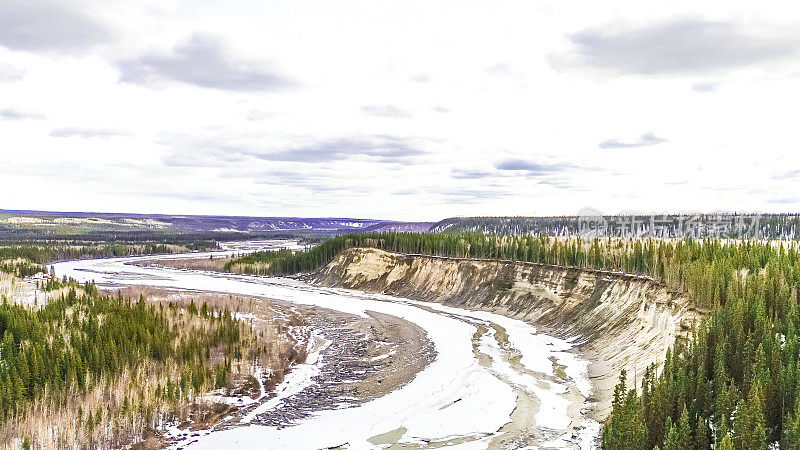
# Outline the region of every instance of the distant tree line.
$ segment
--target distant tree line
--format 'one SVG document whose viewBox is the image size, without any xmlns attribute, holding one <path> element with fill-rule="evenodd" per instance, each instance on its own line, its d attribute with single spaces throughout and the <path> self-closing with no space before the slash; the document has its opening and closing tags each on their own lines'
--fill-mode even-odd
<svg viewBox="0 0 800 450">
<path fill-rule="evenodd" d="M 24 259 L 19 259 L 15 260 L 8 260 L 0 262 L 0 272 L 9 273 L 21 278 L 36 274 L 45 270 L 43 266 Z"/>
<path fill-rule="evenodd" d="M 191 250 L 193 249 L 182 245 L 178 246 L 166 243 L 148 242 L 137 243 L 133 244 L 114 242 L 88 243 L 0 243 L 0 260 L 23 258 L 37 264 L 44 264 L 58 260 L 89 258 L 115 257 L 142 254 L 160 254 Z M 206 249 L 207 244 L 201 246 Z"/>
<path fill-rule="evenodd" d="M 125 242 L 62 241 L 24 242 L 13 241 L 11 242 L 0 242 L 0 272 L 10 273 L 20 277 L 32 275 L 41 271 L 46 271 L 43 265 L 55 261 L 76 259 L 114 257 L 148 254 L 164 254 L 216 248 L 217 243 L 212 241 L 184 242 L 179 243 L 147 241 Z"/>
<path fill-rule="evenodd" d="M 767 214 L 759 216 L 723 213 L 721 214 L 669 214 L 654 216 L 648 215 L 600 216 L 605 222 L 609 229 L 620 231 L 625 230 L 629 237 L 685 238 L 684 237 L 702 238 L 715 236 L 722 232 L 727 238 L 757 237 L 771 239 L 800 240 L 800 214 Z M 583 231 L 580 224 L 587 217 L 571 216 L 543 216 L 539 217 L 511 216 L 507 217 L 466 217 L 445 219 L 433 225 L 430 232 L 451 232 L 455 233 L 474 232 L 496 234 L 531 235 L 544 235 L 564 237 L 577 236 Z"/>
</svg>

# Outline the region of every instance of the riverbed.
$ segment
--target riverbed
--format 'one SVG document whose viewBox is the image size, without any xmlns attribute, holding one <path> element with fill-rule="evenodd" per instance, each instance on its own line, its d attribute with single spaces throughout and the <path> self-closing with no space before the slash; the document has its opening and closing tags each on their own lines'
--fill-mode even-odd
<svg viewBox="0 0 800 450">
<path fill-rule="evenodd" d="M 56 274 L 111 288 L 129 285 L 150 285 L 174 289 L 219 292 L 268 298 L 301 305 L 315 306 L 365 317 L 371 312 L 390 315 L 414 323 L 423 329 L 435 348 L 435 358 L 408 383 L 381 397 L 351 406 L 320 410 L 289 426 L 271 426 L 255 423 L 205 434 L 192 441 L 188 448 L 216 448 L 233 445 L 243 448 L 384 448 L 398 443 L 417 448 L 448 446 L 463 448 L 596 448 L 600 425 L 589 418 L 591 388 L 586 373 L 588 363 L 571 350 L 572 342 L 542 334 L 525 322 L 486 312 L 474 311 L 383 295 L 314 286 L 295 279 L 173 269 L 164 267 L 135 265 L 143 256 L 62 262 L 55 265 Z M 296 369 L 298 376 L 290 377 L 279 389 L 288 395 L 297 390 L 292 381 L 308 383 L 309 377 L 299 375 L 319 368 L 320 360 L 314 358 Z M 281 405 L 278 401 L 261 405 L 256 416 Z M 179 257 L 208 258 L 213 253 L 191 253 Z M 146 258 L 152 260 L 175 258 L 176 254 Z M 269 242 L 270 249 L 280 247 L 281 243 Z M 233 251 L 243 251 L 241 243 Z"/>
</svg>

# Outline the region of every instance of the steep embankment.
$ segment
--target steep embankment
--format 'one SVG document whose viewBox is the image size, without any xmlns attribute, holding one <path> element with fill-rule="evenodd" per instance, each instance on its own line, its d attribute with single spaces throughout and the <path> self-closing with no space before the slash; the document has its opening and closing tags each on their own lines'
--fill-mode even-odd
<svg viewBox="0 0 800 450">
<path fill-rule="evenodd" d="M 531 263 L 477 260 L 398 254 L 370 248 L 351 248 L 343 252 L 329 264 L 310 276 L 319 284 L 388 294 L 470 308 L 487 310 L 530 322 L 550 334 L 562 337 L 579 337 L 577 351 L 592 362 L 588 370 L 598 404 L 596 417 L 603 420 L 609 412 L 612 393 L 622 369 L 627 369 L 631 383 L 651 363 L 662 364 L 668 348 L 678 339 L 684 337 L 697 317 L 684 295 L 670 291 L 665 286 L 645 278 L 602 271 L 587 270 Z"/>
</svg>

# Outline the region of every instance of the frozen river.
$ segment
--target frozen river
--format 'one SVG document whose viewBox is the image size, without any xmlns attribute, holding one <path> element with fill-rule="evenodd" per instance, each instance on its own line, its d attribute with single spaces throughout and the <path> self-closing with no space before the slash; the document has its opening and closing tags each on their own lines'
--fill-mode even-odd
<svg viewBox="0 0 800 450">
<path fill-rule="evenodd" d="M 295 425 L 281 428 L 253 424 L 215 432 L 199 437 L 189 448 L 222 448 L 233 445 L 239 448 L 378 448 L 397 442 L 419 447 L 449 445 L 461 448 L 595 448 L 600 425 L 584 415 L 591 387 L 586 376 L 587 362 L 568 350 L 573 346 L 570 342 L 537 333 L 534 327 L 521 321 L 486 312 L 467 310 L 383 295 L 313 286 L 294 279 L 181 270 L 128 264 L 142 257 L 128 257 L 64 262 L 55 265 L 56 275 L 70 277 L 82 282 L 93 281 L 102 286 L 145 285 L 266 297 L 302 305 L 312 305 L 362 316 L 371 311 L 392 315 L 417 324 L 426 331 L 437 352 L 437 357 L 408 384 L 382 397 L 348 408 L 319 411 Z M 206 257 L 210 254 L 194 253 L 180 257 Z M 170 254 L 146 259 L 176 258 Z M 239 246 L 233 251 L 252 250 Z"/>
</svg>

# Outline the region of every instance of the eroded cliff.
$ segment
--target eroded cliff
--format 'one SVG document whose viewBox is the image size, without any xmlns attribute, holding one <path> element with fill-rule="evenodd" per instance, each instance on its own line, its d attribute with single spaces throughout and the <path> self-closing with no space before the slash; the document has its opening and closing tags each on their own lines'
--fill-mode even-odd
<svg viewBox="0 0 800 450">
<path fill-rule="evenodd" d="M 532 323 L 547 333 L 561 337 L 576 338 L 579 343 L 575 350 L 590 361 L 589 374 L 598 404 L 594 414 L 600 420 L 609 414 L 612 394 L 621 370 L 628 370 L 630 386 L 649 364 L 662 365 L 668 349 L 677 339 L 684 339 L 698 317 L 684 294 L 671 291 L 663 285 L 647 278 L 616 273 L 520 262 L 475 260 L 391 253 L 371 248 L 351 248 L 343 252 L 329 264 L 311 275 L 312 281 L 327 286 L 342 287 L 386 294 L 468 308 L 488 310 Z"/>
</svg>

